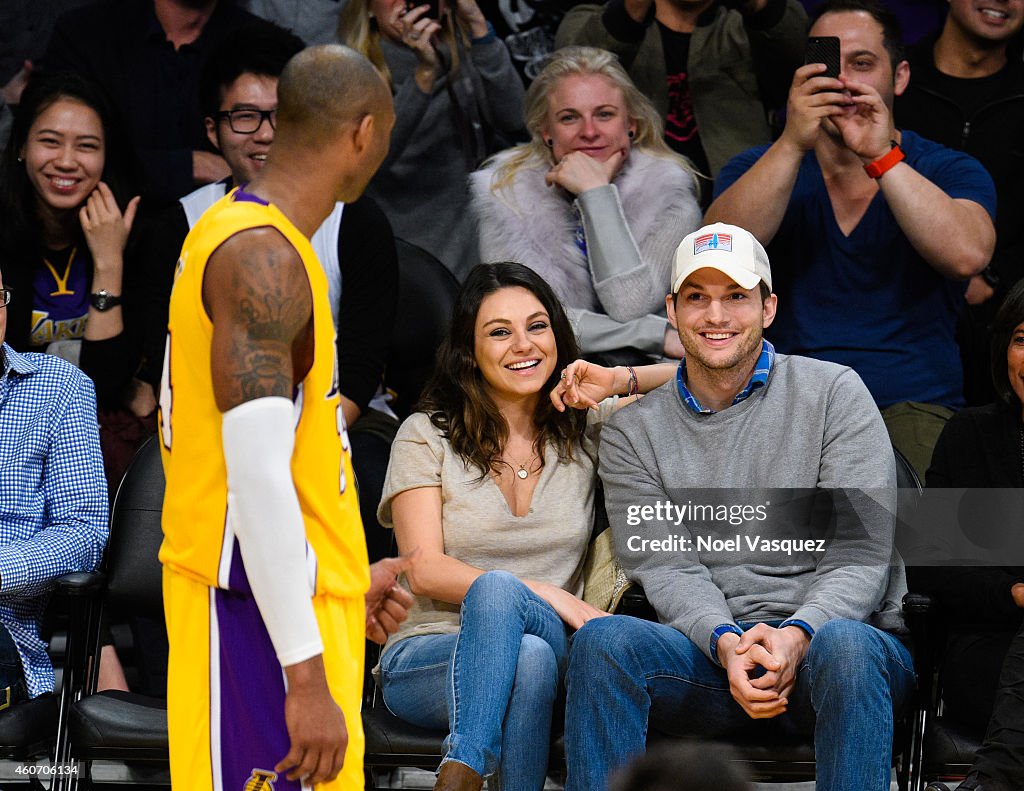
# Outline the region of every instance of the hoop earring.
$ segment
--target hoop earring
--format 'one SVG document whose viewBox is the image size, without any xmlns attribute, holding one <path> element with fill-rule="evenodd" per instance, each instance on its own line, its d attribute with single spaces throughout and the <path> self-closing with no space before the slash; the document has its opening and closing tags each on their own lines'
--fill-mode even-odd
<svg viewBox="0 0 1024 791">
<path fill-rule="evenodd" d="M 629 130 L 628 133 L 628 137 L 632 140 L 635 136 L 635 130 Z"/>
<path fill-rule="evenodd" d="M 553 147 L 553 138 L 548 137 L 544 139 L 545 144 L 549 147 Z"/>
</svg>

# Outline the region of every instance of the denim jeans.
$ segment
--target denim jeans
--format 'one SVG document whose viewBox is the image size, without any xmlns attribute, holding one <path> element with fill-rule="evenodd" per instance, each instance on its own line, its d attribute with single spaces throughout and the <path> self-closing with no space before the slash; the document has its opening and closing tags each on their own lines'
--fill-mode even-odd
<svg viewBox="0 0 1024 791">
<path fill-rule="evenodd" d="M 21 661 L 16 645 L 7 628 L 0 624 L 0 708 L 4 708 L 27 698 L 27 688 Z"/>
<path fill-rule="evenodd" d="M 830 791 L 881 791 L 889 789 L 894 712 L 900 712 L 909 700 L 916 682 L 911 657 L 897 638 L 858 621 L 835 619 L 822 626 L 811 641 L 784 714 L 770 720 L 753 721 L 732 698 L 725 671 L 712 662 L 694 643 L 672 627 L 624 616 L 590 620 L 573 638 L 567 675 L 566 750 L 569 773 L 565 791 L 602 791 L 610 772 L 644 750 L 648 726 L 669 734 L 707 739 L 749 734 L 752 740 L 763 738 L 768 728 L 774 733 L 814 735 L 818 788 Z"/>
<path fill-rule="evenodd" d="M 483 776 L 490 776 L 489 787 L 517 791 L 540 791 L 544 785 L 548 763 L 552 710 L 567 661 L 566 627 L 552 607 L 511 574 L 501 571 L 484 573 L 471 585 L 462 603 L 459 633 L 408 637 L 389 650 L 381 660 L 380 676 L 385 703 L 394 714 L 418 726 L 449 729 L 444 761 L 454 760 L 467 765 Z"/>
</svg>

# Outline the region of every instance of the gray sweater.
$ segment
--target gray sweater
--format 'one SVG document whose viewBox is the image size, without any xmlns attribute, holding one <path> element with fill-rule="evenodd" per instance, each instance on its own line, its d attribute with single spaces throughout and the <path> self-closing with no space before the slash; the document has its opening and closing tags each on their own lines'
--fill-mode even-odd
<svg viewBox="0 0 1024 791">
<path fill-rule="evenodd" d="M 901 630 L 900 603 L 906 589 L 904 568 L 893 547 L 896 505 L 895 468 L 891 445 L 880 414 L 864 384 L 853 370 L 830 363 L 779 354 L 767 384 L 741 403 L 714 414 L 698 415 L 682 402 L 674 379 L 635 404 L 620 410 L 603 429 L 600 470 L 618 557 L 629 577 L 643 586 L 661 621 L 681 631 L 710 656 L 711 633 L 720 624 L 797 618 L 816 629 L 832 618 L 858 619 L 889 630 Z M 732 507 L 733 521 L 702 508 L 695 519 L 695 506 Z M 823 495 L 833 493 L 833 508 L 824 521 L 820 518 Z M 657 548 L 642 544 L 644 539 L 668 541 Z M 807 538 L 815 544 L 796 546 Z M 674 509 L 690 507 L 682 516 Z"/>
<path fill-rule="evenodd" d="M 382 38 L 381 47 L 392 76 L 396 118 L 387 157 L 366 189 L 388 217 L 396 236 L 423 248 L 442 261 L 461 281 L 479 259 L 476 247 L 476 229 L 469 208 L 470 199 L 466 176 L 475 165 L 468 164 L 453 117 L 452 103 L 445 86 L 446 77 L 438 78 L 431 93 L 423 93 L 413 79 L 418 60 L 412 50 Z M 496 40 L 473 45 L 461 53 L 460 68 L 475 72 L 483 89 L 481 99 L 486 105 L 495 129 L 508 136 L 523 127 L 524 88 L 503 42 Z"/>
</svg>

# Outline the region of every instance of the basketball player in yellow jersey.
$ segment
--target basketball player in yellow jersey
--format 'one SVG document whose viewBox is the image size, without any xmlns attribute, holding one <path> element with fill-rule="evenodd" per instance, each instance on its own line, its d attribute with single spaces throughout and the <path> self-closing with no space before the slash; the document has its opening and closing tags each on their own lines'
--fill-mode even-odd
<svg viewBox="0 0 1024 791">
<path fill-rule="evenodd" d="M 336 791 L 362 788 L 362 734 L 359 714 L 364 632 L 381 642 L 404 618 L 412 597 L 393 583 L 409 559 L 385 559 L 368 569 L 336 379 L 334 336 L 325 278 L 307 239 L 339 202 L 357 198 L 384 157 L 394 119 L 389 89 L 370 63 L 350 49 L 332 46 L 307 49 L 291 60 L 279 80 L 276 143 L 261 173 L 249 184 L 227 196 L 204 216 L 186 239 L 171 300 L 169 343 L 160 413 L 167 487 L 164 506 L 164 594 L 169 640 L 168 710 L 173 787 L 193 791 L 297 791 L 314 787 Z"/>
</svg>

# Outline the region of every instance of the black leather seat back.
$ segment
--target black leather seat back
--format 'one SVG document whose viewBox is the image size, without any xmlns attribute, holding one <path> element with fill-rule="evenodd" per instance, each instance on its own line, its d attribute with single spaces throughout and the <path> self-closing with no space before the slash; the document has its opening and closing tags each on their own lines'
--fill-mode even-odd
<svg viewBox="0 0 1024 791">
<path fill-rule="evenodd" d="M 400 239 L 395 239 L 399 269 L 399 293 L 397 311 L 385 373 L 386 385 L 398 395 L 392 406 L 401 419 L 409 415 L 433 369 L 437 350 L 447 332 L 459 285 L 456 279 L 439 260 L 426 251 Z"/>
<path fill-rule="evenodd" d="M 106 569 L 108 581 L 106 605 L 120 612 L 163 619 L 162 588 L 162 571 L 157 555 L 162 539 L 161 518 L 165 481 L 160 454 L 159 437 L 153 436 L 144 443 L 132 461 L 118 489 L 112 510 Z"/>
</svg>

